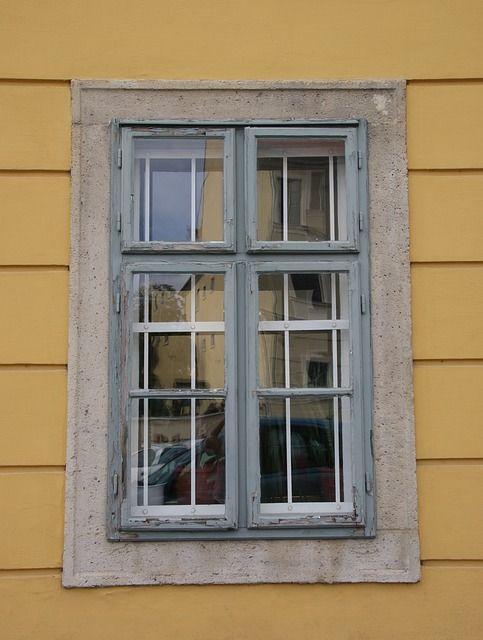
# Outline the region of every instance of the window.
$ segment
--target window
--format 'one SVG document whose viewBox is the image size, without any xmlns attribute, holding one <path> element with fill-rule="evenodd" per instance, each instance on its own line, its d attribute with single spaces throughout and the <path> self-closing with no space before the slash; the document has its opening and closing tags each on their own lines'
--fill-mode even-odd
<svg viewBox="0 0 483 640">
<path fill-rule="evenodd" d="M 267 83 L 74 81 L 72 85 L 72 172 L 68 420 L 63 585 L 70 587 L 164 584 L 355 582 L 412 582 L 419 578 L 419 565 L 412 402 L 411 345 L 405 139 L 405 84 L 398 81 L 338 83 L 298 82 Z"/>
<path fill-rule="evenodd" d="M 111 389 L 112 414 L 119 412 L 119 436 L 127 451 L 115 463 L 122 489 L 111 503 L 115 540 L 130 532 L 159 538 L 266 537 L 325 537 L 361 537 L 374 535 L 371 452 L 365 448 L 371 429 L 371 380 L 367 227 L 360 229 L 366 176 L 361 160 L 366 157 L 365 122 L 352 121 L 335 125 L 284 123 L 262 126 L 191 123 L 187 126 L 115 123 L 113 150 L 122 159 L 113 170 L 113 183 L 120 199 L 120 224 L 112 230 L 113 270 L 120 299 L 112 313 L 120 316 L 111 339 L 111 361 L 115 377 Z"/>
</svg>

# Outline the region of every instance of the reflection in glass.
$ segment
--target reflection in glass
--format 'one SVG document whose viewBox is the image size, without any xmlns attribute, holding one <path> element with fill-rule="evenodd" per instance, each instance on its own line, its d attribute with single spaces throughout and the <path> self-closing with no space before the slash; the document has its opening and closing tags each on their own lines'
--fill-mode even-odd
<svg viewBox="0 0 483 640">
<path fill-rule="evenodd" d="M 284 334 L 281 332 L 259 332 L 259 339 L 258 367 L 259 383 L 260 387 L 268 388 L 273 387 L 285 387 L 285 363 Z"/>
<path fill-rule="evenodd" d="M 167 138 L 135 138 L 134 208 L 136 239 L 143 241 L 185 242 L 192 241 L 218 241 L 223 239 L 223 213 L 224 207 L 223 184 L 223 171 L 224 143 L 223 139 L 165 137 Z"/>
<path fill-rule="evenodd" d="M 283 296 L 284 278 L 283 274 L 275 273 L 260 274 L 258 286 L 259 292 L 259 319 L 263 321 L 284 320 L 284 300 Z"/>
<path fill-rule="evenodd" d="M 292 464 L 292 502 L 333 502 L 335 497 L 334 430 L 333 417 L 333 399 L 322 399 L 311 397 L 303 397 L 290 399 L 291 460 Z"/>
<path fill-rule="evenodd" d="M 138 466 L 137 476 L 138 480 L 138 504 L 143 505 L 144 484 L 145 476 L 147 477 L 147 505 L 183 505 L 190 504 L 190 480 L 191 434 L 190 399 L 151 399 L 134 401 L 133 419 L 139 422 L 139 432 L 147 431 L 147 451 L 140 440 L 138 445 L 139 449 L 133 464 Z M 145 407 L 147 407 L 147 420 L 145 424 L 144 415 Z"/>
<path fill-rule="evenodd" d="M 257 200 L 258 222 L 257 236 L 258 240 L 279 241 L 334 241 L 347 239 L 344 145 L 344 141 L 318 138 L 260 138 L 257 143 Z"/>
<path fill-rule="evenodd" d="M 261 495 L 261 503 L 275 503 L 287 501 L 287 461 L 286 436 L 285 398 L 274 398 L 272 399 L 260 399 L 259 405 L 260 453 Z"/>
<path fill-rule="evenodd" d="M 190 320 L 191 312 L 191 274 L 166 274 L 154 273 L 152 274 L 142 274 L 136 278 L 139 283 L 138 296 L 139 322 L 186 322 Z M 145 321 L 144 311 L 146 295 L 146 287 L 148 287 L 147 298 L 149 309 L 149 314 Z"/>
<path fill-rule="evenodd" d="M 221 274 L 197 274 L 195 280 L 196 301 L 195 306 L 195 318 L 197 322 L 203 321 L 223 321 L 224 317 L 224 276 Z"/>
<path fill-rule="evenodd" d="M 290 386 L 298 388 L 329 387 L 333 386 L 332 381 L 332 331 L 294 331 L 289 333 L 289 348 Z"/>
<path fill-rule="evenodd" d="M 219 389 L 224 387 L 224 333 L 197 333 L 195 337 L 196 359 L 196 388 L 203 389 Z"/>
<path fill-rule="evenodd" d="M 331 294 L 331 275 L 328 273 L 293 273 L 288 276 L 289 320 L 320 320 L 331 319 L 332 315 Z"/>
<path fill-rule="evenodd" d="M 197 504 L 224 504 L 225 500 L 225 411 L 224 400 L 219 398 L 196 400 L 196 469 L 195 492 Z"/>
<path fill-rule="evenodd" d="M 144 378 L 143 355 L 144 336 L 147 336 L 148 344 L 148 387 L 162 389 L 179 389 L 191 387 L 191 335 L 187 333 L 151 333 L 147 334 L 140 334 L 140 388 L 144 386 L 143 382 Z"/>
</svg>

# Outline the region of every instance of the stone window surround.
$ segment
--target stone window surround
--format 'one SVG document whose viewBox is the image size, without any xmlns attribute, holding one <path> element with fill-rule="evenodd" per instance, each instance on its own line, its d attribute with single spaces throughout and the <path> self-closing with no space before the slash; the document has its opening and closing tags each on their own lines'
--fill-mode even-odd
<svg viewBox="0 0 483 640">
<path fill-rule="evenodd" d="M 362 582 L 415 582 L 420 576 L 413 415 L 406 141 L 405 81 L 338 82 L 80 81 L 72 82 L 72 110 L 73 116 L 68 428 L 65 537 L 63 583 L 65 587 L 158 584 L 178 584 Z M 371 328 L 373 348 L 373 419 L 376 490 L 377 533 L 375 539 L 299 540 L 109 542 L 106 536 L 108 393 L 108 316 L 110 181 L 110 122 L 113 118 L 143 120 L 331 119 L 365 118 L 368 122 L 371 273 Z"/>
</svg>

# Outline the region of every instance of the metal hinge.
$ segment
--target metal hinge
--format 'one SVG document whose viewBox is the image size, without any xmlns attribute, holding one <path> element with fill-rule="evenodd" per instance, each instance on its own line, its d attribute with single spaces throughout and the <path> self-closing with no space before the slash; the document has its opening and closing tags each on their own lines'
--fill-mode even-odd
<svg viewBox="0 0 483 640">
<path fill-rule="evenodd" d="M 120 313 L 121 303 L 121 296 L 119 292 L 117 292 L 115 298 L 116 312 L 119 313 Z"/>
<path fill-rule="evenodd" d="M 364 227 L 364 215 L 362 211 L 360 211 L 359 214 L 359 230 L 362 231 L 363 231 Z"/>
<path fill-rule="evenodd" d="M 113 483 L 113 495 L 115 498 L 118 494 L 119 490 L 119 478 L 118 473 L 114 473 L 112 481 Z"/>
<path fill-rule="evenodd" d="M 366 298 L 365 294 L 362 293 L 361 296 L 361 313 L 364 314 L 366 313 Z"/>
<path fill-rule="evenodd" d="M 121 212 L 119 209 L 117 212 L 117 231 L 120 232 L 121 230 Z"/>
<path fill-rule="evenodd" d="M 120 148 L 118 148 L 117 153 L 117 165 L 120 169 L 122 166 L 122 149 Z"/>
<path fill-rule="evenodd" d="M 373 489 L 373 484 L 372 480 L 368 474 L 366 472 L 365 477 L 365 487 L 366 493 L 371 494 Z"/>
<path fill-rule="evenodd" d="M 362 151 L 360 150 L 359 149 L 357 153 L 358 161 L 358 168 L 359 170 L 362 168 L 362 164 L 363 160 Z"/>
</svg>

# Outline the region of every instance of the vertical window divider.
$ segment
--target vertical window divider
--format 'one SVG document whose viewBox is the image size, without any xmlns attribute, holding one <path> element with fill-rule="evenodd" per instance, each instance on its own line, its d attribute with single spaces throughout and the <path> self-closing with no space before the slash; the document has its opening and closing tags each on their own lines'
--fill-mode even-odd
<svg viewBox="0 0 483 640">
<path fill-rule="evenodd" d="M 195 484 L 195 476 L 196 452 L 195 448 L 196 442 L 196 399 L 192 397 L 190 405 L 190 471 L 190 503 L 193 510 L 196 501 Z M 191 339 L 191 355 L 190 359 L 191 371 L 191 389 L 194 390 L 196 386 L 196 333 L 195 329 L 196 313 L 195 305 L 196 295 L 196 278 L 194 274 L 191 275 L 191 296 L 190 317 L 192 330 L 190 335 Z"/>
<path fill-rule="evenodd" d="M 148 504 L 148 466 L 149 462 L 148 458 L 149 416 L 149 400 L 145 397 L 143 400 L 143 505 L 145 508 Z M 143 387 L 145 391 L 149 388 L 149 332 L 145 331 L 143 345 Z M 150 283 L 148 274 L 144 274 L 144 327 L 147 331 L 149 320 L 149 289 Z"/>
<path fill-rule="evenodd" d="M 292 506 L 292 461 L 291 438 L 291 419 L 290 415 L 291 411 L 290 402 L 290 398 L 286 396 L 285 401 L 286 439 L 287 473 L 287 493 L 288 509 L 291 510 Z M 289 329 L 288 331 L 289 311 L 288 284 L 288 273 L 283 274 L 284 291 L 283 295 L 284 317 L 285 326 L 284 335 L 284 349 L 285 357 L 284 361 L 285 369 L 285 388 L 290 389 L 290 380 Z"/>
<path fill-rule="evenodd" d="M 335 227 L 335 204 L 334 181 L 334 158 L 332 154 L 329 157 L 329 213 L 330 235 L 330 241 L 334 242 L 336 238 Z"/>
<path fill-rule="evenodd" d="M 191 225 L 190 238 L 192 242 L 196 242 L 196 158 L 193 156 L 191 159 L 191 212 Z"/>
<path fill-rule="evenodd" d="M 286 155 L 283 156 L 282 173 L 282 179 L 283 197 L 282 212 L 283 234 L 283 240 L 285 243 L 288 239 L 288 159 Z"/>
<path fill-rule="evenodd" d="M 332 399 L 333 405 L 333 427 L 334 449 L 335 488 L 335 500 L 338 505 L 340 502 L 340 462 L 339 439 L 339 400 L 337 396 Z M 333 371 L 333 388 L 339 388 L 339 382 L 337 336 L 337 329 L 332 329 L 332 349 Z M 336 286 L 338 275 L 332 272 L 331 277 L 331 316 L 334 323 L 337 319 L 337 291 Z M 331 221 L 333 218 L 333 196 L 331 199 Z M 331 179 L 330 184 L 333 184 Z"/>
<path fill-rule="evenodd" d="M 150 212 L 151 190 L 151 159 L 147 156 L 145 160 L 145 173 L 144 180 L 145 178 L 144 193 L 144 241 L 149 242 L 151 237 L 150 230 Z"/>
</svg>

